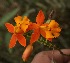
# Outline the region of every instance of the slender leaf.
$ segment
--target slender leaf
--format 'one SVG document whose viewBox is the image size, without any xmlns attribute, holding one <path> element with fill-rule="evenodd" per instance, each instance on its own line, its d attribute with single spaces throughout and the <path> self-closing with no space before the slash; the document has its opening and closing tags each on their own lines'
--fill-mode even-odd
<svg viewBox="0 0 70 63">
<path fill-rule="evenodd" d="M 12 51 L 12 49 L 9 49 L 9 43 L 11 36 L 11 34 L 10 33 L 6 33 L 5 38 L 5 43 L 8 49 L 9 53 L 13 52 Z"/>
<path fill-rule="evenodd" d="M 3 26 L 4 23 L 8 21 L 15 15 L 16 15 L 16 14 L 19 10 L 19 8 L 16 8 L 14 9 L 3 16 L 0 21 L 0 26 Z"/>
</svg>

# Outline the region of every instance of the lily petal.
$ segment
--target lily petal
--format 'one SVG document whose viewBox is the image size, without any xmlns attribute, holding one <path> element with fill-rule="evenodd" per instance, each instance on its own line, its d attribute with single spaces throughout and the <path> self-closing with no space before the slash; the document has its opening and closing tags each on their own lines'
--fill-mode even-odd
<svg viewBox="0 0 70 63">
<path fill-rule="evenodd" d="M 46 34 L 44 30 L 40 30 L 41 35 L 46 38 Z"/>
<path fill-rule="evenodd" d="M 14 33 L 14 26 L 13 25 L 9 23 L 5 23 L 5 25 L 10 33 Z"/>
<path fill-rule="evenodd" d="M 51 31 L 46 31 L 46 36 L 47 40 L 49 38 L 54 38 L 54 36 L 53 36 Z"/>
<path fill-rule="evenodd" d="M 39 29 L 39 25 L 35 23 L 30 23 L 30 25 L 28 27 L 27 31 L 31 30 L 35 30 Z"/>
<path fill-rule="evenodd" d="M 60 25 L 54 20 L 51 20 L 51 21 L 48 26 L 51 28 L 56 28 Z"/>
<path fill-rule="evenodd" d="M 20 34 L 17 34 L 17 39 L 21 45 L 25 47 L 26 45 L 26 40 L 24 36 Z"/>
<path fill-rule="evenodd" d="M 36 18 L 36 20 L 37 24 L 41 24 L 39 25 L 43 24 L 45 17 L 43 12 L 41 11 L 43 10 L 40 10 Z"/>
<path fill-rule="evenodd" d="M 22 18 L 21 16 L 18 16 L 14 18 L 15 21 L 17 25 L 21 22 Z"/>
<path fill-rule="evenodd" d="M 60 32 L 61 30 L 61 28 L 59 27 L 57 28 L 52 28 L 51 30 L 55 33 L 56 32 Z"/>
<path fill-rule="evenodd" d="M 17 39 L 16 40 L 16 36 L 17 35 L 13 34 L 10 41 L 9 46 L 9 48 L 13 48 L 15 46 Z"/>
<path fill-rule="evenodd" d="M 57 33 L 53 33 L 55 38 L 59 36 L 61 34 L 59 33 L 55 32 Z"/>
<path fill-rule="evenodd" d="M 35 30 L 34 33 L 32 33 L 30 41 L 30 45 L 31 44 L 38 40 L 40 36 L 40 34 L 39 30 Z"/>
<path fill-rule="evenodd" d="M 25 32 L 26 32 L 26 28 L 27 29 L 30 22 L 28 21 L 30 21 L 27 16 L 24 16 L 23 21 L 22 19 L 21 29 Z"/>
<path fill-rule="evenodd" d="M 32 30 L 33 30 L 33 23 L 31 21 L 27 29 L 27 31 Z"/>
<path fill-rule="evenodd" d="M 35 23 L 33 23 L 33 26 L 32 26 L 34 30 L 35 30 L 39 29 L 39 25 Z"/>
</svg>

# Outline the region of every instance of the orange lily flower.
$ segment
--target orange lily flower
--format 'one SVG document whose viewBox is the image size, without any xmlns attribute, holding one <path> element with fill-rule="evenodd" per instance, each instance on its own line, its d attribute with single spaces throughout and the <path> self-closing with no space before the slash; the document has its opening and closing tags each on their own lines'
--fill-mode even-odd
<svg viewBox="0 0 70 63">
<path fill-rule="evenodd" d="M 57 37 L 61 34 L 59 33 L 61 30 L 61 28 L 60 28 L 58 23 L 54 20 L 51 20 L 49 24 L 48 22 L 48 24 L 45 28 L 45 26 L 41 26 L 42 30 L 44 30 L 46 34 L 45 38 L 50 41 L 52 41 L 52 39 Z"/>
<path fill-rule="evenodd" d="M 30 21 L 27 17 L 28 16 L 24 16 L 24 18 L 20 17 L 22 16 L 18 16 L 14 18 L 15 22 L 16 22 L 16 26 L 21 26 L 21 28 L 25 33 L 27 29 L 29 24 L 30 24 L 29 20 Z"/>
<path fill-rule="evenodd" d="M 48 27 L 46 27 L 45 32 L 46 32 L 46 36 L 47 40 L 52 41 L 52 38 L 55 38 L 59 36 L 61 34 L 59 33 L 61 30 L 61 28 L 60 28 L 58 23 L 56 22 L 54 21 L 56 20 L 51 20 L 51 21 L 48 25 Z"/>
<path fill-rule="evenodd" d="M 34 30 L 34 33 L 32 33 L 30 41 L 30 45 L 31 44 L 38 40 L 40 36 L 40 34 L 47 39 L 47 40 L 52 41 L 52 38 L 55 38 L 59 36 L 60 34 L 59 33 L 61 30 L 61 28 L 60 28 L 58 23 L 56 22 L 54 21 L 56 20 L 51 20 L 51 22 L 49 23 L 45 23 L 43 24 L 45 17 L 42 11 L 43 10 L 40 10 L 36 18 L 36 23 L 32 23 L 29 27 L 29 28 Z"/>
<path fill-rule="evenodd" d="M 46 23 L 47 24 L 43 24 L 45 17 L 43 12 L 41 11 L 43 10 L 40 10 L 36 18 L 36 23 L 32 23 L 30 27 L 29 28 L 34 30 L 34 31 L 31 36 L 30 43 L 31 44 L 38 40 L 40 36 L 40 34 L 44 37 L 46 37 L 46 35 L 45 31 L 41 29 L 41 26 L 45 26 L 44 27 L 48 24 Z"/>
<path fill-rule="evenodd" d="M 15 46 L 17 39 L 21 45 L 25 47 L 26 45 L 26 40 L 24 36 L 22 34 L 27 31 L 25 30 L 27 29 L 29 24 L 29 20 L 26 16 L 23 18 L 20 16 L 16 16 L 18 17 L 15 17 L 16 26 L 13 26 L 13 25 L 9 23 L 5 23 L 5 25 L 10 33 L 14 33 L 13 34 L 10 41 L 9 46 L 9 48 L 11 48 Z M 25 26 L 25 27 L 24 28 L 24 26 Z"/>
</svg>

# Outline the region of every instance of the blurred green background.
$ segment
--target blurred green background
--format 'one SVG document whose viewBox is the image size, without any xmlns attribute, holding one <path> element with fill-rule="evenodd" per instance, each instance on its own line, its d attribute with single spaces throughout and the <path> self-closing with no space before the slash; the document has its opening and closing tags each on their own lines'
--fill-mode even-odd
<svg viewBox="0 0 70 63">
<path fill-rule="evenodd" d="M 25 48 L 23 47 L 17 42 L 16 46 L 14 48 L 10 49 L 9 48 L 8 46 L 10 38 L 11 38 L 11 35 L 7 30 L 4 24 L 5 22 L 9 22 L 13 24 L 13 25 L 15 24 L 14 21 L 14 17 L 18 15 L 25 16 L 25 15 L 29 17 L 28 18 L 32 21 L 35 22 L 35 19 L 37 15 L 39 10 L 43 10 L 44 13 L 46 17 L 45 22 L 48 18 L 49 13 L 50 15 L 51 10 L 54 10 L 55 11 L 53 16 L 52 19 L 54 19 L 59 23 L 61 28 L 62 28 L 61 35 L 57 38 L 53 40 L 53 42 L 57 47 L 61 49 L 66 48 L 70 48 L 70 0 L 0 0 L 0 63 L 31 63 L 32 60 L 35 55 L 39 52 L 45 50 L 49 50 L 52 48 L 48 48 L 48 46 L 41 44 L 38 42 L 37 42 L 33 45 L 34 47 L 33 51 L 30 57 L 27 62 L 23 62 L 22 58 L 21 57 Z M 29 39 L 27 36 L 27 42 L 29 45 Z"/>
</svg>

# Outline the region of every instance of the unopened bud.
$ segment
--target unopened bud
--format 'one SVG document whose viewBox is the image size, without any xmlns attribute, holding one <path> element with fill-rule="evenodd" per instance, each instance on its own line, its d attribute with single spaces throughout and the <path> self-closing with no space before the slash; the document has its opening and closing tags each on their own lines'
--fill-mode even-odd
<svg viewBox="0 0 70 63">
<path fill-rule="evenodd" d="M 28 45 L 25 50 L 22 56 L 23 61 L 27 61 L 27 60 L 31 54 L 33 49 L 33 46 L 32 45 Z"/>
</svg>

